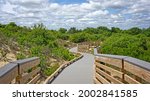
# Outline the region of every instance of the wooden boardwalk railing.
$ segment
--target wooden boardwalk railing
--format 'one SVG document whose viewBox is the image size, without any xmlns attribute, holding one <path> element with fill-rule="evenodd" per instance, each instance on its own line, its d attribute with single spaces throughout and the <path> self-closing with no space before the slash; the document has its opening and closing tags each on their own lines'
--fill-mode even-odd
<svg viewBox="0 0 150 101">
<path fill-rule="evenodd" d="M 77 47 L 77 51 L 80 52 L 87 52 L 85 53 L 89 52 L 90 46 L 88 45 L 83 45 L 85 44 L 81 45 L 83 44 L 78 44 Z"/>
<path fill-rule="evenodd" d="M 150 63 L 134 58 L 125 56 L 110 55 L 102 54 L 95 54 L 95 66 L 94 64 L 95 70 L 94 79 L 94 83 L 99 84 L 99 83 L 104 84 L 137 84 L 143 83 L 145 84 L 150 83 Z"/>
<path fill-rule="evenodd" d="M 30 83 L 28 84 L 36 83 L 39 79 L 41 76 L 40 70 L 41 71 L 40 67 L 36 67 L 39 65 L 40 61 L 40 59 L 38 57 L 34 57 L 32 58 L 31 58 L 20 60 L 13 62 L 10 63 L 6 65 L 1 68 L 0 69 L 0 84 L 6 84 L 15 83 L 19 84 Z"/>
<path fill-rule="evenodd" d="M 92 53 L 92 49 L 95 47 L 99 46 L 99 44 L 100 42 L 89 43 L 87 42 L 81 42 L 83 43 L 78 43 L 77 46 L 77 51 L 79 52 L 88 53 Z"/>
</svg>

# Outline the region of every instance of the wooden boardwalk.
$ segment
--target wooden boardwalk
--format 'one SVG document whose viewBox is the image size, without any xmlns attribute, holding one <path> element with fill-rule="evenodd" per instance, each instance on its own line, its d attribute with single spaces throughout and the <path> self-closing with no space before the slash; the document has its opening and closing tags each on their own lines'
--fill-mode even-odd
<svg viewBox="0 0 150 101">
<path fill-rule="evenodd" d="M 85 56 L 83 58 L 72 64 L 65 69 L 64 69 L 62 73 L 60 73 L 56 79 L 51 83 L 53 84 L 92 84 L 93 82 L 93 76 L 94 70 L 93 66 L 94 62 L 94 56 L 91 54 L 85 53 L 81 53 Z M 78 50 L 75 48 L 74 48 L 69 51 L 75 52 Z"/>
</svg>

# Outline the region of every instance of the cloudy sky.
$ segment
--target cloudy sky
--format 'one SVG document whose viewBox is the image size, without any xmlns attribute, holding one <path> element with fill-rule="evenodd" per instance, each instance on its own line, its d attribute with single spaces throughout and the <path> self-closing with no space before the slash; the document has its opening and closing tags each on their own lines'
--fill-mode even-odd
<svg viewBox="0 0 150 101">
<path fill-rule="evenodd" d="M 137 27 L 146 28 L 150 26 L 150 0 L 0 0 L 0 23 L 4 23 L 5 24 L 11 22 L 15 22 L 19 25 L 23 25 L 30 26 L 37 23 L 42 23 L 48 27 L 50 29 L 57 29 L 61 27 L 67 28 L 74 27 L 80 28 L 91 27 L 103 26 L 112 27 L 119 27 L 123 29 L 127 29 L 133 27 Z"/>
</svg>

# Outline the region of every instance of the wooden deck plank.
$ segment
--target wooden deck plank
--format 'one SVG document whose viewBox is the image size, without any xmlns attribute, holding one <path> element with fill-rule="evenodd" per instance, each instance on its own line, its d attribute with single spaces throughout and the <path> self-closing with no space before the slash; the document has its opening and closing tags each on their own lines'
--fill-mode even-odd
<svg viewBox="0 0 150 101">
<path fill-rule="evenodd" d="M 105 79 L 105 78 L 100 75 L 96 73 L 95 75 L 97 79 L 103 83 L 104 84 L 110 84 L 110 82 Z"/>
<path fill-rule="evenodd" d="M 122 78 L 123 73 L 112 68 L 105 65 L 101 64 L 97 62 L 95 62 L 95 64 L 96 66 L 101 68 L 111 73 L 112 76 L 117 76 L 121 78 Z"/>
<path fill-rule="evenodd" d="M 96 68 L 96 72 L 100 73 L 102 75 L 112 82 L 118 84 L 122 84 L 122 82 L 111 76 L 103 71 L 99 70 L 101 69 Z"/>
<path fill-rule="evenodd" d="M 38 59 L 36 60 L 27 62 L 27 63 L 20 64 L 20 73 L 22 73 L 33 67 L 37 66 L 40 62 L 40 60 Z"/>
<path fill-rule="evenodd" d="M 32 71 L 32 72 L 27 74 L 21 77 L 23 78 L 20 79 L 20 83 L 24 84 L 25 82 L 26 84 L 31 77 L 31 80 L 33 76 L 39 73 L 41 69 L 39 68 L 36 69 Z"/>
<path fill-rule="evenodd" d="M 125 62 L 124 65 L 125 70 L 143 79 L 148 82 L 150 82 L 150 71 L 148 71 L 144 69 L 132 64 L 128 62 Z"/>
<path fill-rule="evenodd" d="M 142 84 L 131 77 L 127 75 L 125 75 L 125 81 L 126 81 L 130 84 Z"/>
<path fill-rule="evenodd" d="M 37 82 L 41 76 L 39 73 L 38 75 L 33 78 L 30 82 L 27 83 L 29 84 L 33 84 Z"/>
<path fill-rule="evenodd" d="M 97 57 L 99 58 L 95 58 L 95 61 L 99 62 L 103 62 L 117 67 L 122 68 L 122 60 L 118 59 L 116 59 L 105 57 Z"/>
<path fill-rule="evenodd" d="M 94 79 L 94 84 L 103 84 L 100 82 L 95 78 Z"/>
</svg>

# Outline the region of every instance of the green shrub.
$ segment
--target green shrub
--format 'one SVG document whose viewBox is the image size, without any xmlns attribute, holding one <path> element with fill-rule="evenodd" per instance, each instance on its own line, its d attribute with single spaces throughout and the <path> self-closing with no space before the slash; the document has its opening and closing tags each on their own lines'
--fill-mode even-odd
<svg viewBox="0 0 150 101">
<path fill-rule="evenodd" d="M 139 35 L 135 36 L 126 34 L 122 35 L 123 34 L 117 34 L 119 35 L 114 35 L 109 38 L 105 41 L 103 43 L 101 47 L 102 54 L 103 53 L 109 54 L 122 55 L 129 56 L 137 58 L 148 61 L 150 62 L 150 58 L 146 56 L 150 56 L 150 38 L 147 38 L 147 37 L 143 35 Z"/>
<path fill-rule="evenodd" d="M 52 74 L 59 68 L 59 64 L 56 64 L 52 67 L 47 68 L 44 70 L 44 74 L 47 76 L 50 76 Z"/>
<path fill-rule="evenodd" d="M 69 35 L 67 34 L 60 34 L 59 33 L 58 38 L 65 40 L 68 40 L 69 39 Z"/>
<path fill-rule="evenodd" d="M 85 34 L 83 33 L 80 33 L 72 35 L 71 40 L 72 42 L 77 43 L 88 41 L 89 37 Z"/>
<path fill-rule="evenodd" d="M 57 57 L 58 59 L 60 57 L 61 58 L 68 61 L 74 58 L 75 56 L 66 49 L 62 47 L 58 47 L 60 48 L 56 48 L 52 50 L 53 55 Z"/>
</svg>

